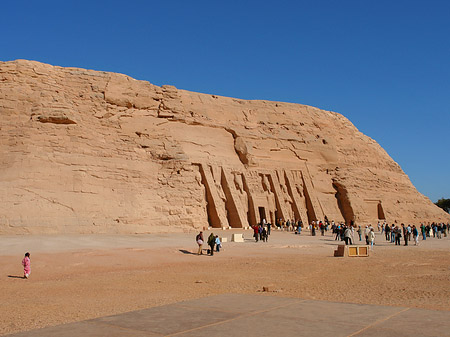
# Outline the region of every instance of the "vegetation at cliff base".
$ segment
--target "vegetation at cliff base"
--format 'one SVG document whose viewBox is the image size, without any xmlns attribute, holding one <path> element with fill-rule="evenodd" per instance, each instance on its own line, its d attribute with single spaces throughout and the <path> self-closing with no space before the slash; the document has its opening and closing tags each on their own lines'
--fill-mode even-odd
<svg viewBox="0 0 450 337">
<path fill-rule="evenodd" d="M 441 198 L 434 204 L 441 208 L 448 213 L 450 213 L 450 199 L 447 199 Z"/>
</svg>

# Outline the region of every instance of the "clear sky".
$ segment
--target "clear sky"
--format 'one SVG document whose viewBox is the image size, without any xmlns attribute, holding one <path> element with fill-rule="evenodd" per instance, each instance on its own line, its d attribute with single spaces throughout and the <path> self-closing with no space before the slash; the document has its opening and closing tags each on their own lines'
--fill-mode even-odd
<svg viewBox="0 0 450 337">
<path fill-rule="evenodd" d="M 70 66 L 123 73 L 138 79 L 147 80 L 156 85 L 171 84 L 181 89 L 247 99 L 261 99 L 299 103 L 339 112 L 351 120 L 359 130 L 376 140 L 403 169 L 417 188 L 434 202 L 441 197 L 450 198 L 450 158 L 449 147 L 450 125 L 450 1 L 379 0 L 291 1 L 232 1 L 182 1 L 92 0 L 36 1 L 10 0 L 1 3 L 0 38 L 0 60 L 28 59 L 61 66 Z"/>
</svg>

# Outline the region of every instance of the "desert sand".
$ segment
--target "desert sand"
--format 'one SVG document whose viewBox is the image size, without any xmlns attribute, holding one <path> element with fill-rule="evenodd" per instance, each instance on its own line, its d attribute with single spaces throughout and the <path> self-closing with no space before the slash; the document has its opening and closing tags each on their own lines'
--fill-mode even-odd
<svg viewBox="0 0 450 337">
<path fill-rule="evenodd" d="M 288 232 L 273 231 L 267 243 L 252 241 L 251 231 L 237 230 L 216 230 L 217 234 L 230 240 L 232 233 L 244 233 L 245 243 L 225 242 L 223 251 L 212 256 L 191 254 L 196 251 L 195 233 L 136 235 L 72 235 L 42 236 L 1 236 L 0 241 L 0 335 L 125 312 L 223 293 L 256 294 L 263 296 L 282 296 L 331 301 L 412 307 L 450 311 L 450 248 L 449 237 L 439 239 L 430 238 L 416 246 L 395 246 L 389 243 L 378 232 L 374 251 L 366 258 L 338 258 L 332 256 L 337 243 L 331 235 L 311 237 L 306 230 L 301 236 Z M 22 279 L 21 259 L 26 251 L 31 252 L 32 270 L 30 280 Z M 270 292 L 262 292 L 263 285 L 269 287 Z"/>
</svg>

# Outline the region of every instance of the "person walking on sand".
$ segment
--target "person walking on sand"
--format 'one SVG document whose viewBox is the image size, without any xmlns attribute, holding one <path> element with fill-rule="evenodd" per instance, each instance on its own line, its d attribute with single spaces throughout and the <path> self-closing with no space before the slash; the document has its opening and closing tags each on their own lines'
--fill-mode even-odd
<svg viewBox="0 0 450 337">
<path fill-rule="evenodd" d="M 204 242 L 203 236 L 203 232 L 201 230 L 198 235 L 196 237 L 196 241 L 198 245 L 198 250 L 197 254 L 200 255 L 204 254 L 202 252 L 202 246 Z"/>
<path fill-rule="evenodd" d="M 400 240 L 402 236 L 402 231 L 397 225 L 395 228 L 395 245 L 401 245 Z"/>
<path fill-rule="evenodd" d="M 268 236 L 267 232 L 265 228 L 263 228 L 262 231 L 262 240 L 263 242 L 267 242 L 268 238 Z"/>
<path fill-rule="evenodd" d="M 357 232 L 359 236 L 359 241 L 362 241 L 362 231 L 361 226 L 358 226 L 358 228 Z"/>
<path fill-rule="evenodd" d="M 368 240 L 370 244 L 371 248 L 372 251 L 373 249 L 373 247 L 375 238 L 375 234 L 373 228 L 371 228 L 369 233 L 368 236 Z"/>
<path fill-rule="evenodd" d="M 253 235 L 255 239 L 255 242 L 258 242 L 259 232 L 259 227 L 257 225 L 253 225 L 255 226 L 252 226 L 253 232 L 254 230 L 254 235 Z"/>
<path fill-rule="evenodd" d="M 210 255 L 213 256 L 214 252 L 215 241 L 215 237 L 213 233 L 212 232 L 208 238 L 208 242 L 207 242 L 210 247 Z"/>
<path fill-rule="evenodd" d="M 216 252 L 220 252 L 221 244 L 220 237 L 219 239 L 218 235 L 216 235 L 215 238 Z"/>
<path fill-rule="evenodd" d="M 391 233 L 390 237 L 390 241 L 391 243 L 395 243 L 396 229 L 396 228 L 395 224 L 392 224 L 390 228 L 390 233 Z"/>
<path fill-rule="evenodd" d="M 347 227 L 344 232 L 344 235 L 345 245 L 352 245 L 351 229 L 348 227 Z"/>
<path fill-rule="evenodd" d="M 390 241 L 390 231 L 391 229 L 389 225 L 387 223 L 385 226 L 385 235 L 386 241 Z"/>
<path fill-rule="evenodd" d="M 418 235 L 419 235 L 418 231 L 415 225 L 413 225 L 412 230 L 413 236 L 415 243 L 415 245 L 419 245 Z"/>
<path fill-rule="evenodd" d="M 403 245 L 408 246 L 408 235 L 406 227 L 405 228 L 404 224 L 401 224 L 402 228 L 400 230 L 402 231 L 404 239 L 405 244 Z"/>
<path fill-rule="evenodd" d="M 28 279 L 31 272 L 31 268 L 30 263 L 31 265 L 30 257 L 30 253 L 28 252 L 24 254 L 26 255 L 25 256 L 22 261 L 22 264 L 24 268 L 24 278 Z"/>
<path fill-rule="evenodd" d="M 426 240 L 426 228 L 424 224 L 421 224 L 421 228 L 420 226 L 422 236 L 422 240 Z"/>
<path fill-rule="evenodd" d="M 366 244 L 368 245 L 370 244 L 369 240 L 368 236 L 369 238 L 369 234 L 371 230 L 371 228 L 370 227 L 366 225 L 365 228 L 364 232 L 365 236 Z"/>
</svg>

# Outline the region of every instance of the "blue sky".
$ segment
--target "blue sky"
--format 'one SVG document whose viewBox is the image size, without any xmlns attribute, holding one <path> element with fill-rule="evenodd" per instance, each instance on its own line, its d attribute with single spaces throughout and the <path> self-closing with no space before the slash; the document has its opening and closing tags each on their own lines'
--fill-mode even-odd
<svg viewBox="0 0 450 337">
<path fill-rule="evenodd" d="M 194 1 L 83 1 L 33 1 L 9 0 L 2 2 L 0 26 L 0 60 L 29 59 L 61 66 L 70 66 L 123 73 L 158 85 L 169 84 L 187 90 L 248 99 L 262 99 L 300 103 L 338 112 L 350 119 L 359 130 L 376 140 L 406 172 L 418 190 L 434 201 L 441 197 L 450 198 L 449 155 L 450 115 L 450 1 L 359 0 L 355 1 Z"/>
</svg>

